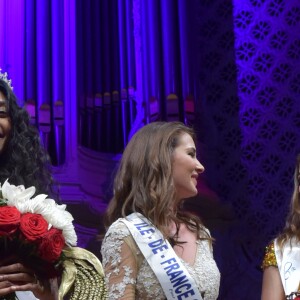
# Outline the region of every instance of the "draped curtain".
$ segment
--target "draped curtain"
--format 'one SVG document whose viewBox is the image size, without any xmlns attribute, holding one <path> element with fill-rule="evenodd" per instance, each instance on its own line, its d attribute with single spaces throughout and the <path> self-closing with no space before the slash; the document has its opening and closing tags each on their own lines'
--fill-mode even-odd
<svg viewBox="0 0 300 300">
<path fill-rule="evenodd" d="M 77 44 L 78 54 L 77 59 L 80 124 L 79 136 L 81 145 L 102 152 L 118 153 L 122 151 L 132 133 L 145 123 L 157 120 L 178 120 L 193 124 L 199 102 L 199 93 L 197 81 L 196 41 L 195 26 L 196 18 L 193 8 L 195 1 L 151 0 L 109 1 L 86 1 L 77 3 Z"/>
<path fill-rule="evenodd" d="M 199 104 L 199 82 L 197 82 L 197 69 L 196 46 L 197 42 L 196 35 L 196 16 L 195 11 L 196 1 L 177 0 L 153 1 L 139 1 L 140 11 L 140 21 L 141 53 L 143 93 L 143 97 L 146 102 L 146 121 L 149 122 L 155 120 L 178 120 L 193 124 L 195 118 L 196 108 L 195 103 Z"/>
<path fill-rule="evenodd" d="M 1 42 L 0 53 L 0 68 L 8 73 L 13 82 L 14 90 L 21 104 L 26 107 L 31 116 L 32 123 L 36 125 L 39 129 L 43 143 L 49 152 L 54 165 L 62 165 L 65 161 L 65 117 L 66 98 L 70 95 L 66 91 L 69 81 L 66 77 L 70 71 L 65 72 L 65 67 L 69 67 L 70 52 L 69 48 L 71 35 L 70 30 L 70 18 L 69 14 L 73 9 L 73 1 L 47 0 L 40 1 L 30 0 L 2 0 L 0 4 L 0 38 Z M 75 104 L 76 99 L 72 99 Z"/>
<path fill-rule="evenodd" d="M 104 1 L 45 0 L 41 1 L 29 0 L 2 0 L 0 4 L 0 38 L 2 45 L 0 52 L 0 67 L 9 73 L 21 104 L 25 105 L 31 116 L 33 123 L 39 128 L 43 142 L 50 154 L 54 165 L 63 165 L 69 157 L 68 147 L 76 147 L 78 131 L 79 145 L 101 152 L 120 153 L 133 133 L 143 124 L 157 120 L 178 120 L 193 123 L 199 104 L 199 92 L 196 80 L 197 64 L 194 46 L 196 42 L 194 5 L 196 1 L 122 0 Z M 70 131 L 66 136 L 66 122 L 69 118 Z M 72 134 L 73 144 L 66 144 Z"/>
<path fill-rule="evenodd" d="M 132 7 L 132 1 L 90 1 L 77 1 L 77 54 L 78 86 L 77 86 L 79 105 L 79 141 L 81 145 L 97 151 L 114 153 L 121 152 L 128 139 L 130 129 L 135 117 L 135 73 Z"/>
</svg>

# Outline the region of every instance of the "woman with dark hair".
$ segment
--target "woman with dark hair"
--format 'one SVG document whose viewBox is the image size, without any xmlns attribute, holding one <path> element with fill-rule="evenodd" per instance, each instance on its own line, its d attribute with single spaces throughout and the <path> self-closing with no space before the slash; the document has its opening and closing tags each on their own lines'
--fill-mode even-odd
<svg viewBox="0 0 300 300">
<path fill-rule="evenodd" d="M 263 268 L 262 300 L 269 300 L 300 299 L 300 199 L 299 195 L 300 191 L 300 154 L 297 158 L 294 176 L 294 188 L 291 200 L 289 213 L 287 218 L 285 227 L 278 237 L 267 246 L 262 266 Z"/>
<path fill-rule="evenodd" d="M 10 83 L 7 79 L 7 75 L 0 72 L 0 183 L 3 184 L 7 178 L 12 185 L 35 186 L 37 194 L 51 194 L 52 177 L 50 171 L 50 165 L 48 157 L 40 142 L 39 135 L 37 129 L 30 125 L 29 116 L 25 109 L 18 106 L 16 98 L 12 90 Z M 0 299 L 6 299 L 6 296 L 13 292 L 23 291 L 24 299 L 35 299 L 30 292 L 31 290 L 37 298 L 46 300 L 55 299 L 57 291 L 52 291 L 50 282 L 45 282 L 39 281 L 33 271 L 14 257 L 5 258 L 1 257 L 0 264 Z"/>
<path fill-rule="evenodd" d="M 36 193 L 51 193 L 52 176 L 50 170 L 50 163 L 47 154 L 41 144 L 38 132 L 35 127 L 30 125 L 30 120 L 27 111 L 19 106 L 15 95 L 6 81 L 0 79 L 0 167 L 0 182 L 3 183 L 7 179 L 13 185 L 36 186 Z"/>
<path fill-rule="evenodd" d="M 203 225 L 198 217 L 181 210 L 184 199 L 195 196 L 197 192 L 197 178 L 205 169 L 196 157 L 195 134 L 192 129 L 179 122 L 154 122 L 143 127 L 133 136 L 124 151 L 114 183 L 114 194 L 109 204 L 106 214 L 106 226 L 108 230 L 103 240 L 102 247 L 103 266 L 105 271 L 109 299 L 213 299 L 217 299 L 219 290 L 220 274 L 213 257 L 212 250 L 212 239 L 208 230 Z"/>
</svg>

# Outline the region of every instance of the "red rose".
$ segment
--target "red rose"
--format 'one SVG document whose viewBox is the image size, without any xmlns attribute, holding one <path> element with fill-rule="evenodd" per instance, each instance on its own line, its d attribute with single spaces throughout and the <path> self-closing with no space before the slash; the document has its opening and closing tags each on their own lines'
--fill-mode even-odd
<svg viewBox="0 0 300 300">
<path fill-rule="evenodd" d="M 54 262 L 58 260 L 60 256 L 65 244 L 65 240 L 60 229 L 52 228 L 44 234 L 41 238 L 38 249 L 39 253 L 39 256 L 43 259 L 49 262 Z"/>
<path fill-rule="evenodd" d="M 26 213 L 21 216 L 20 225 L 20 229 L 23 234 L 28 241 L 35 241 L 41 237 L 46 231 L 47 233 L 48 225 L 48 224 L 46 220 L 39 214 Z"/>
<path fill-rule="evenodd" d="M 14 233 L 18 228 L 19 227 L 21 214 L 20 213 L 16 207 L 8 206 L 1 206 L 0 209 L 0 236 L 8 236 Z"/>
</svg>

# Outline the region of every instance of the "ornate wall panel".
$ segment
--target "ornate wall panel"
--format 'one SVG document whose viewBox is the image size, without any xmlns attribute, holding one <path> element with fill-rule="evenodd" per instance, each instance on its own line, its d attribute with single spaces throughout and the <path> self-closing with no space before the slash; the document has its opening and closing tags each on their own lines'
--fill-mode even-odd
<svg viewBox="0 0 300 300">
<path fill-rule="evenodd" d="M 201 138 L 205 148 L 204 162 L 206 166 L 206 179 L 223 203 L 230 203 L 237 219 L 227 231 L 215 230 L 216 241 L 216 254 L 222 273 L 221 299 L 260 299 L 261 275 L 260 265 L 265 245 L 276 235 L 283 226 L 293 185 L 292 177 L 296 155 L 300 150 L 300 105 L 299 101 L 300 91 L 300 41 L 299 37 L 300 23 L 300 1 L 266 0 L 231 1 L 214 1 L 199 1 L 198 14 L 199 27 L 198 36 L 200 61 L 199 68 L 199 76 L 202 88 L 203 122 L 204 129 Z"/>
</svg>

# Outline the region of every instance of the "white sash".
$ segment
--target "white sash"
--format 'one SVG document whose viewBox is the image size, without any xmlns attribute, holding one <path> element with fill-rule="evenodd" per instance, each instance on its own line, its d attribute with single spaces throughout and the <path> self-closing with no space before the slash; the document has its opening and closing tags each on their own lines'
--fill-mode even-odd
<svg viewBox="0 0 300 300">
<path fill-rule="evenodd" d="M 167 240 L 165 240 L 161 232 L 142 215 L 139 213 L 133 213 L 122 220 L 126 225 L 131 233 L 139 248 L 155 274 L 161 285 L 168 300 L 170 299 L 187 300 L 185 299 L 194 300 L 203 300 L 194 280 L 190 275 L 173 249 Z"/>
<path fill-rule="evenodd" d="M 289 295 L 293 292 L 297 292 L 299 287 L 300 279 L 300 244 L 296 242 L 293 238 L 290 245 L 290 242 L 286 242 L 283 247 L 282 251 L 279 249 L 276 238 L 274 245 L 275 254 L 280 275 L 285 293 L 285 295 Z"/>
</svg>

